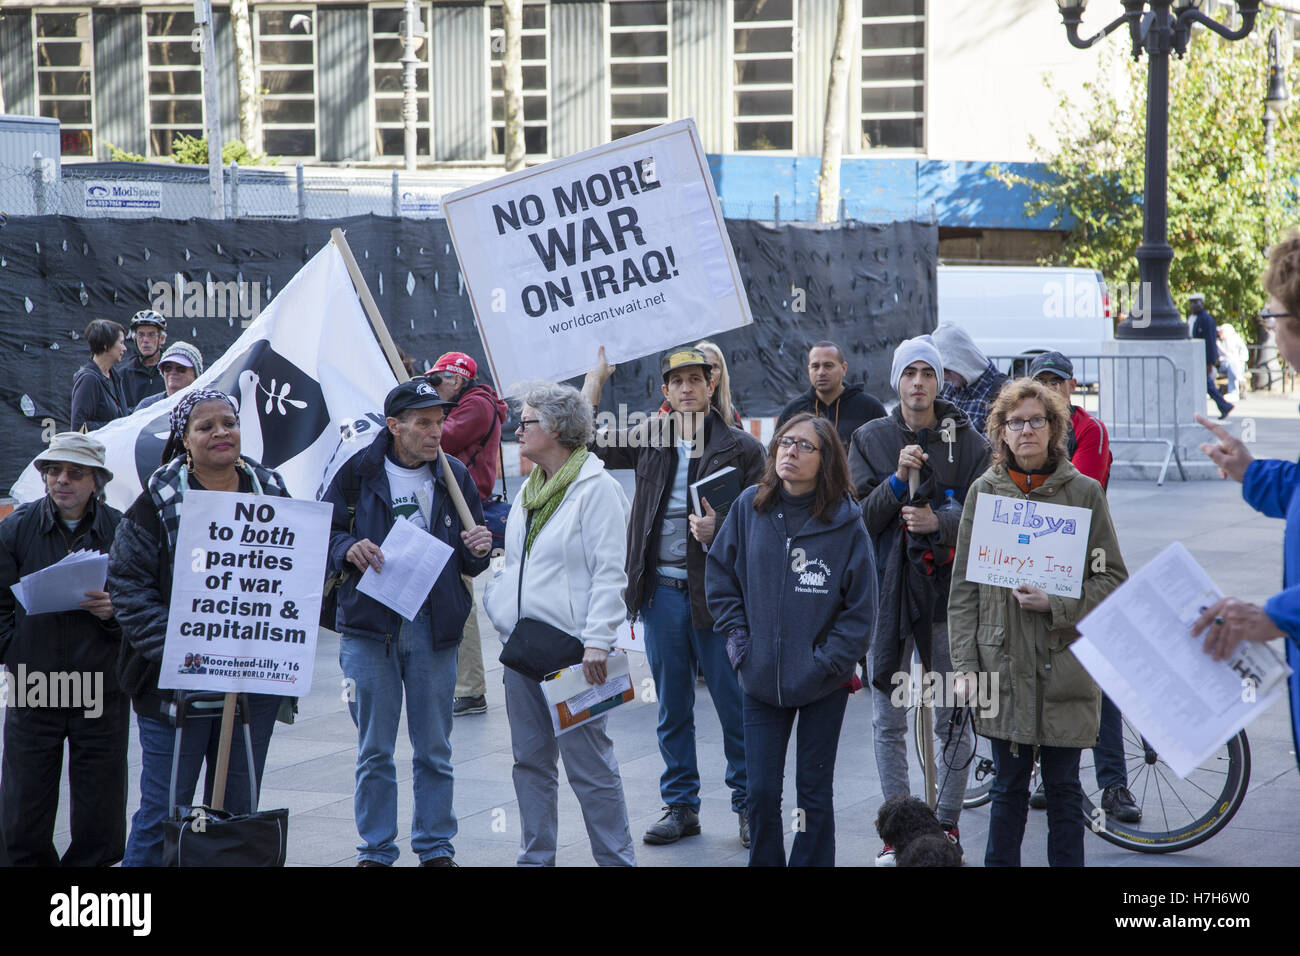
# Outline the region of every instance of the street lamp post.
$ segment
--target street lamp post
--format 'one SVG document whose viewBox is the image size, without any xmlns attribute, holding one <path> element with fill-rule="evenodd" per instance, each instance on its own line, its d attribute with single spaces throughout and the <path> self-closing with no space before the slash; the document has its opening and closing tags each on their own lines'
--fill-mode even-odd
<svg viewBox="0 0 1300 956">
<path fill-rule="evenodd" d="M 1187 339 L 1188 328 L 1174 304 L 1169 287 L 1169 268 L 1174 254 L 1167 240 L 1169 57 L 1172 52 L 1181 57 L 1188 48 L 1192 24 L 1199 24 L 1230 41 L 1240 40 L 1252 32 L 1261 0 L 1235 0 L 1242 23 L 1235 31 L 1198 10 L 1201 0 L 1121 0 L 1125 12 L 1093 36 L 1081 39 L 1079 30 L 1087 0 L 1057 0 L 1070 44 L 1086 50 L 1123 25 L 1129 30 L 1133 58 L 1138 59 L 1144 50 L 1148 58 L 1148 84 L 1142 241 L 1135 253 L 1139 268 L 1139 290 L 1132 313 L 1118 326 L 1115 337 L 1134 339 Z"/>
<path fill-rule="evenodd" d="M 421 60 L 418 52 L 423 45 L 424 26 L 420 19 L 416 0 L 405 0 L 403 23 L 403 54 L 400 59 L 403 69 L 403 93 L 402 110 L 404 137 L 404 164 L 406 171 L 416 172 L 418 103 L 417 66 Z"/>
<path fill-rule="evenodd" d="M 1280 62 L 1278 30 L 1275 26 L 1270 32 L 1268 42 L 1268 88 L 1264 102 L 1264 116 L 1266 167 L 1265 172 L 1266 182 L 1270 182 L 1274 155 L 1274 128 L 1278 113 L 1289 98 L 1285 80 L 1285 75 Z"/>
</svg>

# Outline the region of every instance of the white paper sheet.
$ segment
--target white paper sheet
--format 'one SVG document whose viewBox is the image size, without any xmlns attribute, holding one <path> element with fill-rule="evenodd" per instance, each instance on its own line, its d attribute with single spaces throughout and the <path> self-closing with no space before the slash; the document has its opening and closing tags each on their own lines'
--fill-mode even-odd
<svg viewBox="0 0 1300 956">
<path fill-rule="evenodd" d="M 381 573 L 367 567 L 357 586 L 358 591 L 395 610 L 406 620 L 413 620 L 453 552 L 453 548 L 404 519 L 398 519 L 380 546 L 384 561 Z"/>
<path fill-rule="evenodd" d="M 1137 727 L 1175 773 L 1184 778 L 1227 740 L 1270 706 L 1283 691 L 1290 670 L 1269 646 L 1242 642 L 1228 661 L 1216 662 L 1201 651 L 1204 635 L 1193 639 L 1189 628 L 1204 609 L 1223 595 L 1182 544 L 1176 541 L 1129 579 L 1078 624 L 1082 636 L 1070 649 L 1130 722 Z"/>
<path fill-rule="evenodd" d="M 567 668 L 556 676 L 541 682 L 541 687 L 548 706 L 554 732 L 558 736 L 601 716 L 611 708 L 607 708 L 600 713 L 563 727 L 561 726 L 558 705 L 564 702 L 569 714 L 579 714 L 601 703 L 626 694 L 631 688 L 628 657 L 625 653 L 615 650 L 608 655 L 606 665 L 607 669 L 606 680 L 603 684 L 594 686 L 587 683 L 580 663 Z"/>
<path fill-rule="evenodd" d="M 49 567 L 25 576 L 10 589 L 29 615 L 77 610 L 86 597 L 86 591 L 104 591 L 109 556 L 99 552 L 81 550 L 71 553 Z"/>
</svg>

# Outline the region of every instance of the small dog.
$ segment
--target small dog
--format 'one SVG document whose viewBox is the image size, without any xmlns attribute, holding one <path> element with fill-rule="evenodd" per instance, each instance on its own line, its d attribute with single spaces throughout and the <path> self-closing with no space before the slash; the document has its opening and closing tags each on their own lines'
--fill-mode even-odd
<svg viewBox="0 0 1300 956">
<path fill-rule="evenodd" d="M 890 797 L 879 809 L 876 821 L 876 829 L 882 841 L 895 849 L 897 866 L 961 866 L 960 853 L 949 839 L 933 812 L 924 801 L 910 795 Z M 937 841 L 942 841 L 942 849 Z M 934 837 L 939 840 L 926 839 Z"/>
</svg>

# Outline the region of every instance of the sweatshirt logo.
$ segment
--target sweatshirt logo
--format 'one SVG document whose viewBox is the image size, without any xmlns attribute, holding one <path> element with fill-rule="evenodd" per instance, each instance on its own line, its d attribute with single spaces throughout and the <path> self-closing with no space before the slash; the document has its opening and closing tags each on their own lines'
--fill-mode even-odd
<svg viewBox="0 0 1300 956">
<path fill-rule="evenodd" d="M 829 594 L 827 584 L 831 574 L 830 568 L 818 558 L 809 558 L 803 548 L 796 548 L 791 553 L 791 570 L 799 576 L 795 591 L 803 593 Z"/>
</svg>

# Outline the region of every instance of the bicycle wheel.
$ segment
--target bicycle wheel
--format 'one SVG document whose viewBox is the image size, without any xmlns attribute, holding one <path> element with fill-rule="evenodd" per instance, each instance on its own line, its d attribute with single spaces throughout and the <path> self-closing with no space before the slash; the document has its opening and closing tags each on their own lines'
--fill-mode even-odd
<svg viewBox="0 0 1300 956">
<path fill-rule="evenodd" d="M 990 801 L 994 775 L 994 768 L 990 741 L 986 738 L 975 734 L 975 747 L 969 764 L 965 769 L 968 774 L 966 791 L 963 801 L 963 810 L 982 806 Z M 923 761 L 923 743 L 920 731 L 920 723 L 917 718 L 918 708 L 912 707 L 911 713 L 914 747 L 918 763 Z M 947 769 L 942 764 L 942 754 L 936 747 L 938 785 L 942 784 Z M 963 772 L 959 769 L 953 769 L 954 773 Z"/>
<path fill-rule="evenodd" d="M 1126 719 L 1123 723 L 1123 743 L 1128 785 L 1142 813 L 1141 821 L 1131 824 L 1120 822 L 1100 810 L 1101 788 L 1096 785 L 1092 751 L 1084 751 L 1079 777 L 1084 789 L 1083 809 L 1089 828 L 1106 841 L 1120 847 L 1146 853 L 1169 853 L 1191 848 L 1207 840 L 1228 824 L 1244 800 L 1250 777 L 1250 747 L 1244 730 L 1229 740 L 1185 780 L 1180 780 Z"/>
</svg>

